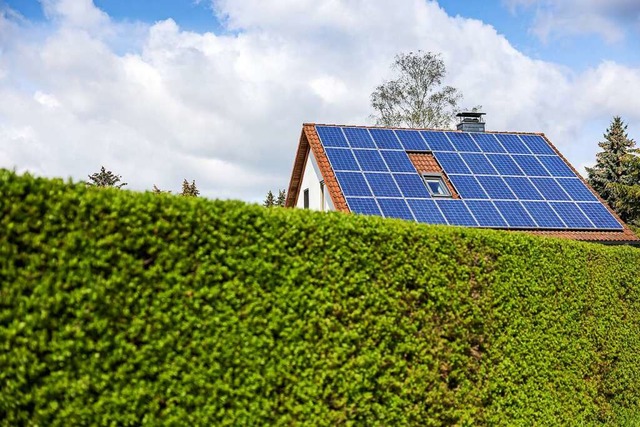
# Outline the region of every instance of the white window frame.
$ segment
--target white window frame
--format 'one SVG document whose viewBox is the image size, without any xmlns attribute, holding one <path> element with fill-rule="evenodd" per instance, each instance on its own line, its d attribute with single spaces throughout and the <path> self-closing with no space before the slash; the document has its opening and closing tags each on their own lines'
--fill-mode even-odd
<svg viewBox="0 0 640 427">
<path fill-rule="evenodd" d="M 447 198 L 451 198 L 452 196 L 451 192 L 447 185 L 445 180 L 442 174 L 436 173 L 431 174 L 422 174 L 422 178 L 428 191 L 432 197 Z M 434 193 L 428 182 L 439 182 L 440 186 L 444 191 L 443 193 Z"/>
</svg>

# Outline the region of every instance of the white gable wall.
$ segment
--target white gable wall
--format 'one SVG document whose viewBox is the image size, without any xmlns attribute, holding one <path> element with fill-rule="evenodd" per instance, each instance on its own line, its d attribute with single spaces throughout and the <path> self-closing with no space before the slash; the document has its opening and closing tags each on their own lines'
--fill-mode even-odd
<svg viewBox="0 0 640 427">
<path fill-rule="evenodd" d="M 304 196 L 305 190 L 309 189 L 309 209 L 316 210 L 322 210 L 324 211 L 335 210 L 326 187 L 324 187 L 324 198 L 321 189 L 321 174 L 314 156 L 310 150 L 306 164 L 300 189 L 296 203 L 296 208 L 304 208 Z M 324 207 L 322 202 L 324 199 Z"/>
</svg>

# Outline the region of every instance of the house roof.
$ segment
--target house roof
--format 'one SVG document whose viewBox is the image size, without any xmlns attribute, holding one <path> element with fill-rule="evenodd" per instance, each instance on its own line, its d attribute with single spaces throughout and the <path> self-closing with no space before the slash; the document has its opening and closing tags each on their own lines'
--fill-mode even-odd
<svg viewBox="0 0 640 427">
<path fill-rule="evenodd" d="M 548 139 L 542 133 L 494 132 L 473 133 L 448 130 L 414 129 L 329 125 L 304 123 L 287 194 L 286 207 L 296 206 L 309 152 L 313 153 L 322 179 L 336 210 L 408 219 L 420 222 L 504 229 L 556 237 L 616 244 L 640 244 L 640 240 L 577 172 Z M 424 174 L 441 175 L 452 197 L 444 198 L 431 196 L 421 179 Z"/>
</svg>

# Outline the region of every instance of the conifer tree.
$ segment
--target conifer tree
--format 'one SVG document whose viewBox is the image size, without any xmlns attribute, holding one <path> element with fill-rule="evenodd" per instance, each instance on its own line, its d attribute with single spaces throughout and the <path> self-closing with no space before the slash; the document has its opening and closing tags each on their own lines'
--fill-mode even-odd
<svg viewBox="0 0 640 427">
<path fill-rule="evenodd" d="M 588 182 L 599 194 L 621 217 L 625 221 L 631 221 L 638 216 L 632 212 L 638 209 L 636 205 L 640 200 L 637 187 L 640 182 L 640 163 L 638 159 L 638 151 L 635 147 L 635 140 L 628 138 L 627 127 L 619 116 L 615 116 L 612 121 L 604 136 L 605 140 L 598 144 L 603 151 L 596 154 L 596 164 L 590 168 L 586 168 L 588 175 Z"/>
<path fill-rule="evenodd" d="M 279 190 L 279 192 L 276 201 L 276 206 L 283 207 L 285 206 L 286 200 L 286 190 Z"/>
<path fill-rule="evenodd" d="M 263 202 L 263 206 L 268 207 L 273 207 L 275 204 L 275 198 L 271 190 L 269 190 L 266 197 L 265 201 Z"/>
<path fill-rule="evenodd" d="M 102 187 L 109 187 L 120 188 L 128 184 L 125 182 L 121 182 L 121 176 L 117 175 L 110 171 L 107 171 L 103 165 L 100 171 L 91 175 L 88 175 L 89 181 L 85 183 L 89 186 Z"/>
<path fill-rule="evenodd" d="M 190 197 L 197 197 L 200 193 L 196 186 L 195 180 L 193 180 L 191 184 L 185 179 L 184 180 L 182 186 L 182 191 L 180 194 L 181 196 Z"/>
<path fill-rule="evenodd" d="M 590 168 L 586 168 L 588 175 L 588 182 L 600 195 L 603 199 L 613 207 L 615 205 L 616 199 L 613 188 L 610 184 L 618 184 L 629 185 L 632 178 L 630 169 L 629 156 L 633 151 L 635 142 L 628 138 L 626 131 L 627 127 L 619 116 L 616 116 L 604 135 L 605 140 L 598 144 L 603 151 L 596 154 L 596 164 Z"/>
</svg>

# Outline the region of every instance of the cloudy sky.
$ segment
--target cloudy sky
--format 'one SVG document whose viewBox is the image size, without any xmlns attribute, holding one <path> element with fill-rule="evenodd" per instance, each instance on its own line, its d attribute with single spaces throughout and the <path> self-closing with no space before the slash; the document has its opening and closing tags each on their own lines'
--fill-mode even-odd
<svg viewBox="0 0 640 427">
<path fill-rule="evenodd" d="M 132 190 L 148 190 L 154 185 L 176 192 L 184 178 L 195 179 L 204 196 L 261 201 L 268 190 L 287 187 L 302 122 L 371 125 L 369 97 L 376 85 L 393 76 L 389 67 L 396 53 L 420 50 L 440 52 L 447 66 L 447 82 L 463 92 L 465 106 L 482 104 L 489 130 L 544 132 L 578 169 L 593 162 L 599 140 L 614 115 L 620 115 L 629 126 L 630 136 L 640 141 L 640 0 L 393 0 L 0 0 L 0 166 L 45 176 L 70 177 L 80 181 L 103 165 L 124 177 Z"/>
</svg>

